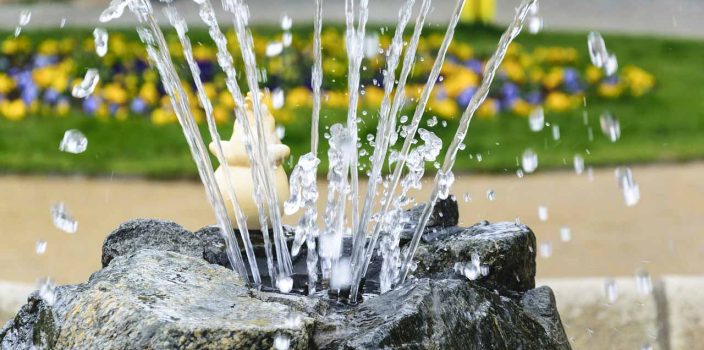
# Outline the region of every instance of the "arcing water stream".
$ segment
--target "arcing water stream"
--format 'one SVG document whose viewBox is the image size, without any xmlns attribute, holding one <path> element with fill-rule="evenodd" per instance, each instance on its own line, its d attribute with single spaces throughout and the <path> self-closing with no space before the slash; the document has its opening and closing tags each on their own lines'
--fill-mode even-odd
<svg viewBox="0 0 704 350">
<path fill-rule="evenodd" d="M 289 215 L 304 207 L 305 211 L 296 230 L 291 252 L 295 257 L 306 242 L 309 293 L 315 292 L 319 268 L 324 284 L 334 289 L 351 288 L 350 300 L 356 301 L 360 285 L 375 249 L 384 259 L 381 278 L 382 292 L 387 291 L 406 279 L 417 246 L 437 199 L 447 197 L 454 178 L 452 172 L 456 155 L 465 138 L 474 112 L 485 99 L 495 74 L 510 44 L 520 32 L 529 10 L 538 0 L 524 0 L 487 66 L 480 86 L 462 116 L 459 127 L 447 151 L 441 168 L 436 175 L 433 190 L 417 223 L 409 249 L 402 255 L 399 246 L 400 223 L 408 221 L 402 208 L 411 203 L 406 194 L 410 189 L 419 188 L 426 162 L 436 160 L 442 149 L 442 141 L 431 132 L 419 127 L 432 91 L 437 82 L 465 2 L 458 0 L 431 72 L 418 101 L 410 124 L 405 125 L 399 114 L 406 101 L 404 97 L 405 85 L 414 64 L 419 40 L 432 0 L 422 0 L 410 41 L 404 42 L 404 32 L 413 12 L 415 0 L 406 0 L 399 11 L 399 20 L 390 46 L 386 51 L 386 68 L 383 73 L 384 96 L 379 114 L 368 187 L 360 213 L 358 186 L 358 141 L 357 130 L 360 69 L 362 65 L 369 0 L 346 0 L 346 43 L 349 62 L 348 71 L 349 104 L 346 125 L 337 124 L 330 127 L 328 156 L 329 162 L 327 203 L 321 230 L 317 222 L 317 173 L 322 74 L 322 46 L 321 41 L 323 1 L 315 0 L 314 63 L 312 74 L 313 102 L 311 152 L 301 157 L 291 175 L 291 196 L 284 205 L 285 213 Z M 262 283 L 245 218 L 239 206 L 234 183 L 228 181 L 225 192 L 234 209 L 240 237 L 238 238 L 227 215 L 224 199 L 215 181 L 211 163 L 165 41 L 149 0 L 113 0 L 100 19 L 104 22 L 119 17 L 126 7 L 135 14 L 143 26 L 138 31 L 147 48 L 150 60 L 159 73 L 182 127 L 225 240 L 230 261 L 242 278 L 257 287 Z M 245 99 L 236 79 L 238 75 L 227 47 L 227 41 L 215 18 L 215 11 L 209 0 L 194 0 L 218 50 L 218 63 L 227 76 L 226 85 L 236 104 L 234 115 L 247 136 L 245 148 L 252 167 L 251 173 L 264 243 L 268 271 L 272 283 L 285 293 L 291 290 L 292 263 L 281 221 L 280 202 L 274 186 L 262 115 L 264 106 L 259 93 L 251 93 L 254 121 L 252 126 L 245 110 Z M 194 60 L 185 22 L 172 7 L 166 7 L 167 16 L 177 33 L 206 117 L 218 160 L 223 166 L 226 162 L 209 100 L 203 88 L 198 67 Z M 248 9 L 242 0 L 222 0 L 223 9 L 231 14 L 245 69 L 244 74 L 250 92 L 259 92 L 258 73 L 248 21 Z M 372 215 L 377 188 L 382 182 L 385 186 L 379 213 Z M 342 256 L 343 239 L 351 235 L 352 249 L 350 256 Z M 395 169 L 388 178 L 382 179 L 381 169 L 387 160 Z M 400 137 L 404 139 L 401 150 L 388 152 Z M 244 246 L 249 267 L 248 271 L 240 251 L 239 238 Z M 404 47 L 403 65 L 397 80 L 396 73 Z M 417 133 L 423 143 L 413 147 Z M 349 201 L 351 217 L 344 215 Z"/>
</svg>

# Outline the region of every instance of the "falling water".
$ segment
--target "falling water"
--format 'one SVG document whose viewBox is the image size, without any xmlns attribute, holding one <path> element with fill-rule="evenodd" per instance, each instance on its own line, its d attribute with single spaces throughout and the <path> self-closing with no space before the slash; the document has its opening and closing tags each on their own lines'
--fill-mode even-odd
<svg viewBox="0 0 704 350">
<path fill-rule="evenodd" d="M 166 12 L 169 19 L 176 31 L 183 49 L 184 55 L 190 68 L 192 77 L 195 83 L 198 94 L 198 98 L 205 112 L 206 119 L 212 139 L 213 139 L 216 151 L 216 157 L 224 172 L 224 177 L 226 180 L 226 192 L 232 205 L 239 231 L 243 241 L 253 280 L 256 285 L 261 285 L 261 279 L 249 233 L 246 222 L 246 218 L 239 204 L 234 188 L 230 174 L 229 167 L 222 148 L 222 141 L 218 132 L 213 112 L 212 104 L 205 91 L 201 78 L 200 70 L 193 55 L 191 42 L 186 35 L 188 29 L 185 22 L 173 7 L 168 7 Z M 228 249 L 235 247 L 236 243 L 231 240 L 235 236 L 225 235 L 225 239 L 230 241 L 227 245 Z M 233 254 L 229 250 L 227 254 Z"/>
<path fill-rule="evenodd" d="M 174 111 L 180 123 L 198 170 L 201 179 L 206 189 L 206 193 L 209 201 L 214 210 L 221 230 L 225 236 L 227 244 L 235 244 L 228 248 L 228 257 L 233 267 L 239 274 L 244 281 L 249 282 L 249 278 L 243 262 L 238 244 L 222 198 L 216 184 L 213 169 L 202 138 L 187 101 L 187 97 L 171 60 L 166 42 L 162 32 L 154 17 L 151 5 L 148 0 L 130 0 L 128 6 L 142 24 L 148 27 L 138 27 L 140 37 L 147 47 L 147 52 L 151 62 L 159 72 L 165 89 L 171 100 Z M 113 0 L 107 11 L 113 12 L 122 5 Z"/>
<path fill-rule="evenodd" d="M 443 180 L 441 174 L 448 174 L 454 165 L 459 148 L 466 136 L 468 128 L 474 114 L 488 94 L 490 86 L 502 60 L 506 53 L 511 42 L 517 37 L 521 30 L 524 21 L 529 9 L 537 0 L 524 0 L 518 9 L 515 17 L 512 22 L 502 36 L 497 49 L 487 64 L 482 82 L 462 116 L 457 131 L 445 156 L 445 160 L 441 169 L 435 177 L 435 181 L 431 195 L 425 206 L 418 225 L 415 231 L 403 264 L 400 282 L 402 283 L 405 279 L 422 234 L 433 210 L 435 204 L 439 196 L 439 182 Z"/>
</svg>

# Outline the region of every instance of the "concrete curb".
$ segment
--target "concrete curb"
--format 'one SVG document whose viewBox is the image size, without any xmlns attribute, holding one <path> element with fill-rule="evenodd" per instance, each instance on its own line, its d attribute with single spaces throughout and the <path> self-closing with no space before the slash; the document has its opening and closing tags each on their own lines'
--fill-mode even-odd
<svg viewBox="0 0 704 350">
<path fill-rule="evenodd" d="M 550 286 L 556 295 L 558 310 L 573 348 L 578 349 L 651 349 L 670 350 L 699 349 L 704 342 L 704 276 L 681 276 L 671 275 L 661 277 L 653 281 L 652 290 L 646 294 L 639 288 L 634 277 L 624 277 L 612 279 L 617 290 L 617 296 L 613 302 L 609 301 L 606 295 L 606 284 L 609 278 L 567 278 L 539 280 L 537 284 Z"/>
<path fill-rule="evenodd" d="M 0 329 L 4 323 L 13 317 L 21 307 L 23 305 L 27 302 L 27 298 L 36 288 L 32 285 L 20 283 L 4 281 L 0 281 Z"/>
</svg>

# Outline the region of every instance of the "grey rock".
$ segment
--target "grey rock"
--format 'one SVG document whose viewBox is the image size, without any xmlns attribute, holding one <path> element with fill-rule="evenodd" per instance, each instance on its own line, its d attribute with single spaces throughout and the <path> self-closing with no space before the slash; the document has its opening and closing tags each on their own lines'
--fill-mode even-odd
<svg viewBox="0 0 704 350">
<path fill-rule="evenodd" d="M 553 292 L 548 286 L 543 286 L 530 290 L 524 293 L 520 300 L 520 304 L 529 316 L 542 325 L 551 339 L 555 339 L 558 343 L 562 344 L 565 349 L 569 349 L 569 341 L 564 329 L 557 309 L 556 300 Z"/>
<path fill-rule="evenodd" d="M 470 263 L 472 253 L 477 253 L 482 264 L 489 267 L 489 272 L 487 276 L 480 276 L 476 282 L 490 289 L 495 289 L 506 295 L 513 295 L 517 292 L 524 292 L 534 288 L 536 270 L 535 257 L 536 241 L 534 233 L 526 226 L 507 222 L 491 224 L 484 222 L 465 229 L 453 228 L 437 231 L 436 238 L 425 244 L 420 244 L 414 258 L 417 263 L 417 268 L 413 274 L 417 277 L 449 277 L 455 275 L 454 266 L 456 262 Z"/>
<path fill-rule="evenodd" d="M 421 279 L 405 285 L 397 289 L 366 301 L 357 307 L 344 309 L 323 318 L 314 337 L 317 346 L 322 349 L 508 349 L 569 349 L 569 345 L 562 344 L 560 339 L 552 338 L 545 328 L 511 299 L 500 296 L 472 283 L 459 280 L 439 280 Z"/>
<path fill-rule="evenodd" d="M 232 271 L 199 259 L 172 252 L 145 249 L 133 254 L 117 257 L 105 268 L 92 275 L 88 282 L 79 285 L 59 287 L 56 291 L 56 302 L 51 307 L 34 294 L 16 317 L 0 331 L 0 349 L 25 349 L 34 346 L 68 349 L 211 349 L 270 348 L 276 336 L 280 334 L 291 338 L 291 349 L 308 349 L 313 329 L 313 319 L 305 315 L 306 311 L 319 309 L 314 299 L 288 303 L 284 298 L 257 298 Z M 302 315 L 297 322 L 284 322 L 293 313 Z"/>
<path fill-rule="evenodd" d="M 426 230 L 439 227 L 449 227 L 456 226 L 459 221 L 459 214 L 458 205 L 455 196 L 450 196 L 446 199 L 439 199 L 433 208 L 433 211 L 426 226 Z M 411 224 L 406 224 L 406 230 L 412 229 L 419 220 L 421 214 L 425 207 L 425 204 L 420 204 L 406 211 Z"/>
<path fill-rule="evenodd" d="M 102 257 L 102 267 L 107 266 L 115 257 L 132 254 L 142 249 L 152 249 L 176 252 L 193 257 L 203 257 L 203 246 L 201 240 L 195 235 L 181 226 L 172 222 L 153 219 L 135 219 L 122 224 L 107 237 L 103 244 Z"/>
</svg>

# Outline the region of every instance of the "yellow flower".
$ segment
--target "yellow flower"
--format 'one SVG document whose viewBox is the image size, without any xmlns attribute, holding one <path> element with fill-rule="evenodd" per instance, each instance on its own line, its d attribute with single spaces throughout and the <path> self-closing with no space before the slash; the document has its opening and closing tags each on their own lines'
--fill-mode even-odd
<svg viewBox="0 0 704 350">
<path fill-rule="evenodd" d="M 615 84 L 602 83 L 598 87 L 598 94 L 603 97 L 610 98 L 617 98 L 622 95 L 623 89 L 623 85 L 619 83 Z"/>
<path fill-rule="evenodd" d="M 153 104 L 157 102 L 159 98 L 159 94 L 154 83 L 145 83 L 141 88 L 139 92 L 139 97 L 149 104 Z"/>
<path fill-rule="evenodd" d="M 217 90 L 214 84 L 210 82 L 205 82 L 203 85 L 204 90 L 207 97 L 212 100 L 216 97 L 217 93 Z"/>
<path fill-rule="evenodd" d="M 548 94 L 545 100 L 545 104 L 546 108 L 552 111 L 559 112 L 563 112 L 571 109 L 572 105 L 572 101 L 569 96 L 562 92 L 556 92 L 552 92 Z"/>
<path fill-rule="evenodd" d="M 459 109 L 455 101 L 449 98 L 445 98 L 440 100 L 436 99 L 431 100 L 429 104 L 429 111 L 435 112 L 441 117 L 445 119 L 453 119 L 459 116 Z"/>
<path fill-rule="evenodd" d="M 498 112 L 498 103 L 495 99 L 487 98 L 479 107 L 476 112 L 478 117 L 485 118 L 490 118 L 495 116 Z"/>
<path fill-rule="evenodd" d="M 151 115 L 151 119 L 152 123 L 158 125 L 162 125 L 172 123 L 177 121 L 176 115 L 174 113 L 171 109 L 158 108 L 153 111 Z"/>
<path fill-rule="evenodd" d="M 381 105 L 384 95 L 384 90 L 378 87 L 374 86 L 367 86 L 365 90 L 365 95 L 363 96 L 366 103 L 370 106 L 377 108 Z"/>
<path fill-rule="evenodd" d="M 518 115 L 521 116 L 526 116 L 530 115 L 530 114 L 535 107 L 531 104 L 521 99 L 517 99 L 514 103 L 512 107 L 513 112 Z"/>
<path fill-rule="evenodd" d="M 560 68 L 552 68 L 548 74 L 543 77 L 543 85 L 548 89 L 554 89 L 558 87 L 562 83 L 564 76 L 564 71 Z"/>
<path fill-rule="evenodd" d="M 454 45 L 451 46 L 451 49 L 454 56 L 461 60 L 467 60 L 473 57 L 474 53 L 472 47 L 469 45 L 465 43 L 459 43 L 459 42 Z"/>
<path fill-rule="evenodd" d="M 32 71 L 32 79 L 38 86 L 42 88 L 46 88 L 52 84 L 55 79 L 56 73 L 56 69 L 52 66 L 44 66 L 46 67 L 37 68 Z"/>
<path fill-rule="evenodd" d="M 213 110 L 213 115 L 216 122 L 217 123 L 225 123 L 231 120 L 231 111 L 226 108 L 220 106 L 216 106 Z"/>
<path fill-rule="evenodd" d="M 15 86 L 15 81 L 11 78 L 5 74 L 0 72 L 0 94 L 5 94 L 11 91 Z"/>
<path fill-rule="evenodd" d="M 46 55 L 53 55 L 57 54 L 59 50 L 59 46 L 57 40 L 47 39 L 40 43 L 40 44 L 37 50 L 39 54 Z"/>
<path fill-rule="evenodd" d="M 61 100 L 56 106 L 56 111 L 57 115 L 62 116 L 67 116 L 70 111 L 70 105 L 68 101 L 66 100 Z"/>
<path fill-rule="evenodd" d="M 289 90 L 285 101 L 287 106 L 297 107 L 310 105 L 312 102 L 312 97 L 311 93 L 307 88 L 299 86 Z"/>
<path fill-rule="evenodd" d="M 201 61 L 211 60 L 215 60 L 216 56 L 215 52 L 213 51 L 212 47 L 204 45 L 196 45 L 193 49 L 193 54 L 195 59 Z"/>
<path fill-rule="evenodd" d="M 637 97 L 641 96 L 653 88 L 655 84 L 655 80 L 654 76 L 642 69 L 631 65 L 630 65 L 623 68 L 622 73 L 622 77 L 624 82 L 630 89 L 632 95 Z"/>
<path fill-rule="evenodd" d="M 444 80 L 442 84 L 448 96 L 454 98 L 458 96 L 464 90 L 469 87 L 474 87 L 478 85 L 479 79 L 476 73 L 464 67 L 460 67 L 452 74 L 447 76 Z"/>
<path fill-rule="evenodd" d="M 218 98 L 219 104 L 229 110 L 233 110 L 235 107 L 235 102 L 233 98 L 229 92 L 227 91 L 222 91 L 219 96 Z"/>
<path fill-rule="evenodd" d="M 510 80 L 519 83 L 524 83 L 526 75 L 525 71 L 518 61 L 511 59 L 509 60 L 505 60 L 502 65 L 502 68 Z"/>
<path fill-rule="evenodd" d="M 19 50 L 19 45 L 20 47 L 18 40 L 8 39 L 10 40 L 4 40 L 2 43 L 2 53 L 6 55 L 12 55 L 16 54 Z"/>
<path fill-rule="evenodd" d="M 23 119 L 26 115 L 27 111 L 27 107 L 21 99 L 11 100 L 12 101 L 5 100 L 0 103 L 0 113 L 7 119 L 15 121 Z"/>
<path fill-rule="evenodd" d="M 103 97 L 109 102 L 119 104 L 123 104 L 127 102 L 128 96 L 127 92 L 117 83 L 110 83 L 103 88 Z"/>
<path fill-rule="evenodd" d="M 329 91 L 323 99 L 323 103 L 325 103 L 328 107 L 333 108 L 347 108 L 349 100 L 347 93 L 334 91 Z"/>
<path fill-rule="evenodd" d="M 594 84 L 600 81 L 603 77 L 603 73 L 601 69 L 595 66 L 591 65 L 589 65 L 586 69 L 585 74 L 585 78 L 588 83 L 593 84 Z"/>
</svg>

